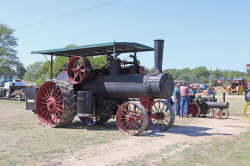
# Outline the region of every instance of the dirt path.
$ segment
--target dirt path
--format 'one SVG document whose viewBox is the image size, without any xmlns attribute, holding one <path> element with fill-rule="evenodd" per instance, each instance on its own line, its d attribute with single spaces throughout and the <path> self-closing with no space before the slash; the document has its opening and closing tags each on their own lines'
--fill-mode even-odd
<svg viewBox="0 0 250 166">
<path fill-rule="evenodd" d="M 41 164 L 43 166 L 55 165 L 62 166 L 81 166 L 86 164 L 90 166 L 93 165 L 97 166 L 100 165 L 110 165 L 124 162 L 132 160 L 136 158 L 144 157 L 154 153 L 158 153 L 162 150 L 168 146 L 173 147 L 169 149 L 169 153 L 177 153 L 183 150 L 190 145 L 194 145 L 199 143 L 211 141 L 216 138 L 223 139 L 229 139 L 236 135 L 246 131 L 250 126 L 250 124 L 245 122 L 243 118 L 239 117 L 232 117 L 227 120 L 221 120 L 209 118 L 185 119 L 182 120 L 177 118 L 177 122 L 175 126 L 166 133 L 146 133 L 142 136 L 134 137 L 128 137 L 127 139 L 119 141 L 113 141 L 112 143 L 95 146 L 91 145 L 86 148 L 76 152 L 72 154 L 66 154 L 65 156 L 52 160 L 46 162 Z M 182 144 L 186 146 L 178 146 L 179 148 L 177 150 L 175 145 L 180 145 Z"/>
</svg>

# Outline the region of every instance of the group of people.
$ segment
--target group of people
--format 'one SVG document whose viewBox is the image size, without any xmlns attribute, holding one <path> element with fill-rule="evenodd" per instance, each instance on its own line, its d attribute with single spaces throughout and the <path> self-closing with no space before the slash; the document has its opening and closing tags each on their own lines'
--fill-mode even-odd
<svg viewBox="0 0 250 166">
<path fill-rule="evenodd" d="M 172 101 L 174 105 L 174 110 L 176 115 L 179 116 L 183 117 L 184 111 L 184 107 L 185 109 L 186 116 L 188 119 L 189 111 L 189 104 L 190 100 L 195 98 L 196 90 L 192 88 L 190 88 L 186 82 L 182 83 L 177 83 L 177 86 L 176 86 L 172 95 Z"/>
</svg>

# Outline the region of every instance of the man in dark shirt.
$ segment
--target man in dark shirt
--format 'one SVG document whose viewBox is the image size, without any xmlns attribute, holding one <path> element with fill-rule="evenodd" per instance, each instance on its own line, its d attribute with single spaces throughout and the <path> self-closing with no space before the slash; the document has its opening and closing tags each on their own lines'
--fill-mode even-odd
<svg viewBox="0 0 250 166">
<path fill-rule="evenodd" d="M 175 114 L 180 116 L 180 83 L 177 83 L 177 86 L 176 86 L 172 95 L 172 100 L 174 104 L 174 108 Z"/>
</svg>

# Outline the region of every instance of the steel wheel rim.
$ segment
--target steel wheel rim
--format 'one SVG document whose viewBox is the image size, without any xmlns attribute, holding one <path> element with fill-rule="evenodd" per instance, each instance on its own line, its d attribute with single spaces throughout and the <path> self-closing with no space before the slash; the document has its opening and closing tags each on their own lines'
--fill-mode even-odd
<svg viewBox="0 0 250 166">
<path fill-rule="evenodd" d="M 54 127 L 59 123 L 62 118 L 63 114 L 64 106 L 63 94 L 61 90 L 54 82 L 50 81 L 44 83 L 40 88 L 37 95 L 36 107 L 37 109 L 37 115 L 42 124 L 52 127 Z"/>
<path fill-rule="evenodd" d="M 170 106 L 171 108 L 170 104 L 167 103 L 162 101 L 156 101 L 152 107 L 151 111 L 153 115 L 152 118 L 152 124 L 154 125 L 154 129 L 159 129 L 163 131 L 167 129 L 170 124 L 171 120 L 171 111 L 168 109 L 171 109 Z M 160 114 L 162 116 L 157 116 Z"/>
<path fill-rule="evenodd" d="M 86 72 L 86 68 L 83 57 L 77 56 L 75 56 L 71 58 L 68 64 L 67 69 L 67 73 L 69 81 L 74 84 L 78 84 L 82 82 L 84 78 Z"/>
<path fill-rule="evenodd" d="M 127 103 L 123 103 L 118 109 L 116 117 L 116 122 L 117 126 L 122 133 L 129 135 L 137 135 L 143 132 L 145 129 L 147 125 L 147 118 L 145 110 L 144 113 L 141 107 L 140 109 L 135 103 L 129 102 L 125 102 Z"/>
</svg>

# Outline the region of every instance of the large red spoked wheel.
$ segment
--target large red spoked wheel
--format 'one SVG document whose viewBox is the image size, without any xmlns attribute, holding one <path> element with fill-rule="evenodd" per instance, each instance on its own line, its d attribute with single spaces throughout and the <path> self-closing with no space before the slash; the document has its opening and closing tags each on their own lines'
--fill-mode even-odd
<svg viewBox="0 0 250 166">
<path fill-rule="evenodd" d="M 153 130 L 158 129 L 162 131 L 165 131 L 172 127 L 174 123 L 175 117 L 174 111 L 172 106 L 167 102 L 166 102 L 159 100 L 157 101 L 155 101 L 152 107 L 151 112 L 150 119 L 151 117 L 152 123 L 152 128 Z"/>
<path fill-rule="evenodd" d="M 84 58 L 79 56 L 75 56 L 71 58 L 67 66 L 67 73 L 69 81 L 74 84 L 78 84 L 82 82 L 84 78 L 86 72 L 86 68 L 84 60 Z"/>
<path fill-rule="evenodd" d="M 74 112 L 73 105 L 73 90 L 72 86 L 68 85 L 69 84 L 64 82 L 60 82 L 46 81 L 40 88 L 38 92 L 36 102 L 36 106 L 37 114 L 39 119 L 44 125 L 52 127 L 56 127 L 64 125 L 69 124 L 71 123 L 75 114 Z"/>
<path fill-rule="evenodd" d="M 199 105 L 195 102 L 193 102 L 189 104 L 189 115 L 187 116 L 192 117 L 199 117 L 200 115 L 200 109 Z"/>
<path fill-rule="evenodd" d="M 118 109 L 116 116 L 116 122 L 117 126 L 121 132 L 122 132 L 129 135 L 138 135 L 142 133 L 146 128 L 148 123 L 148 117 L 146 112 L 144 108 L 138 104 L 134 102 L 128 101 L 130 102 L 123 103 Z"/>
</svg>

